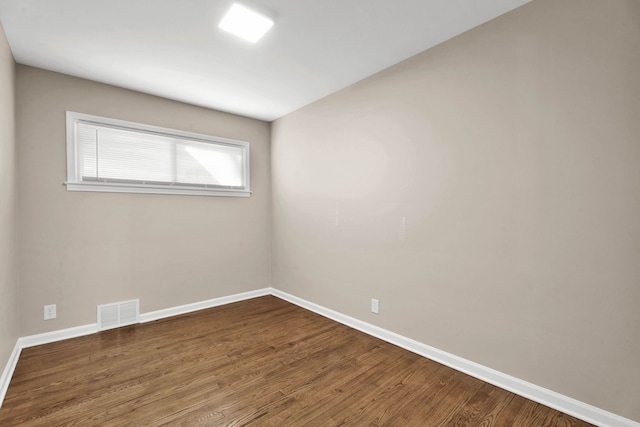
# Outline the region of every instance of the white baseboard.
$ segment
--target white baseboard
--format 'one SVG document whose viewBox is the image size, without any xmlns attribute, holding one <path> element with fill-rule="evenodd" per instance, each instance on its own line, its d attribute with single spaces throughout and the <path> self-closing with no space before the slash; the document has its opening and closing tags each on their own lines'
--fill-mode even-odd
<svg viewBox="0 0 640 427">
<path fill-rule="evenodd" d="M 18 343 L 21 349 L 50 343 L 78 337 L 92 334 L 98 332 L 99 330 L 97 323 L 91 324 L 54 331 L 22 337 L 18 339 Z"/>
<path fill-rule="evenodd" d="M 486 382 L 567 414 L 601 427 L 640 427 L 639 423 L 585 403 L 525 381 L 484 366 L 373 325 L 278 290 L 272 289 L 272 295 L 287 301 L 370 335 L 479 379 Z"/>
<path fill-rule="evenodd" d="M 640 427 L 639 423 L 585 403 L 454 355 L 403 336 L 305 300 L 273 288 L 262 289 L 141 314 L 139 322 L 144 323 L 191 312 L 267 295 L 272 295 L 333 320 L 432 360 L 509 391 L 601 427 Z M 25 348 L 99 332 L 97 324 L 87 325 L 19 338 L 0 379 L 0 408 L 3 401 L 22 349 Z"/>
<path fill-rule="evenodd" d="M 16 366 L 21 352 L 21 347 L 17 341 L 7 363 L 0 379 L 0 409 L 3 402 Z"/>
<path fill-rule="evenodd" d="M 183 314 L 189 313 L 195 311 L 241 301 L 271 294 L 273 289 L 269 288 L 263 288 L 263 289 L 232 295 L 194 303 L 169 308 L 142 314 L 140 316 L 140 323 L 144 323 Z"/>
</svg>

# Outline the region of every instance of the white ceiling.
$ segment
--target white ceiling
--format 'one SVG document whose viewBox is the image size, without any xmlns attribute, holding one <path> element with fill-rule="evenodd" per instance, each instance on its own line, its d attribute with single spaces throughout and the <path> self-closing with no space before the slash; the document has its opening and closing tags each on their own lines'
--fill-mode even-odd
<svg viewBox="0 0 640 427">
<path fill-rule="evenodd" d="M 180 101 L 269 121 L 273 120 L 524 4 L 531 0 L 242 0 L 243 4 L 265 8 L 275 15 L 275 25 L 255 46 L 219 30 L 217 24 L 233 0 L 0 0 L 0 16 L 16 62 L 131 89 Z"/>
</svg>

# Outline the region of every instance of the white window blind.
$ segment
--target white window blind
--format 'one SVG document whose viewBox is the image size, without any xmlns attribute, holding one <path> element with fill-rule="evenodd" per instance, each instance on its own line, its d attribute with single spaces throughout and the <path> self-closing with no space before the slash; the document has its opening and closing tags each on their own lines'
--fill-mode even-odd
<svg viewBox="0 0 640 427">
<path fill-rule="evenodd" d="M 220 138 L 76 113 L 67 112 L 68 189 L 86 191 L 112 191 L 220 195 L 249 196 L 249 143 Z"/>
</svg>

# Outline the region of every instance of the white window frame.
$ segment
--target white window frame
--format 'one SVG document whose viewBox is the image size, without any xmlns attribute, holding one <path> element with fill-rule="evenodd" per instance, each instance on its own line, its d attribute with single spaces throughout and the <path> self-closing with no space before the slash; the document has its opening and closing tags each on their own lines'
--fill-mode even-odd
<svg viewBox="0 0 640 427">
<path fill-rule="evenodd" d="M 250 186 L 250 146 L 248 142 L 218 137 L 178 130 L 75 112 L 67 111 L 66 116 L 67 181 L 65 183 L 68 191 L 112 192 L 162 194 L 195 195 L 218 196 L 249 197 L 251 193 Z M 243 181 L 245 185 L 242 189 L 218 187 L 203 188 L 177 185 L 163 184 L 128 183 L 83 181 L 79 168 L 78 149 L 76 133 L 78 123 L 88 123 L 126 130 L 179 138 L 200 142 L 237 147 L 243 148 Z"/>
</svg>

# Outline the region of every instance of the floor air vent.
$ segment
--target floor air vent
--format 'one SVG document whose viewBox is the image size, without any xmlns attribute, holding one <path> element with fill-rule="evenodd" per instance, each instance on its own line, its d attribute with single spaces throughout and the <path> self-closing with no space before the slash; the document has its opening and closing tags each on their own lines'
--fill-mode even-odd
<svg viewBox="0 0 640 427">
<path fill-rule="evenodd" d="M 109 304 L 99 305 L 97 307 L 97 321 L 99 330 L 103 330 L 134 324 L 139 322 L 139 299 Z"/>
</svg>

